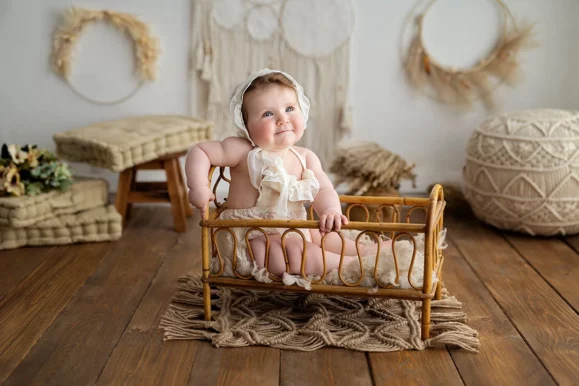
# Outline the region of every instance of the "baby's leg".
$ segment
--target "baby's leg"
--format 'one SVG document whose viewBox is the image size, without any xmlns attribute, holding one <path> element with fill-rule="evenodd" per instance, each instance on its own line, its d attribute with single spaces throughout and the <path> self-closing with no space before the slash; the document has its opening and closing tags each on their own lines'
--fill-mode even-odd
<svg viewBox="0 0 579 386">
<path fill-rule="evenodd" d="M 337 254 L 341 254 L 342 245 L 342 241 L 340 236 L 335 232 L 330 232 L 326 237 L 324 245 L 327 252 L 332 252 Z M 345 244 L 345 249 L 344 254 L 350 256 L 357 256 L 356 243 L 349 239 L 344 238 Z M 312 238 L 312 242 L 317 245 L 321 247 L 321 241 L 322 237 L 318 229 L 310 229 L 310 233 Z M 360 248 L 364 247 L 360 243 Z M 359 250 L 362 252 L 362 249 Z"/>
<path fill-rule="evenodd" d="M 339 235 L 335 232 L 330 232 L 325 239 L 325 250 L 331 252 L 340 254 L 342 247 L 342 241 Z M 359 242 L 360 256 L 375 255 L 378 247 L 378 244 L 374 242 L 370 244 L 365 245 Z M 344 238 L 345 244 L 345 249 L 344 254 L 351 256 L 358 256 L 358 254 L 355 241 L 350 239 Z M 312 242 L 321 247 L 321 235 L 318 229 L 310 229 L 310 233 L 312 237 Z M 381 252 L 386 248 L 390 248 L 391 240 L 381 240 L 380 245 Z M 376 241 L 370 235 L 371 241 Z"/>
<path fill-rule="evenodd" d="M 283 254 L 280 235 L 269 235 L 270 249 L 268 271 L 277 276 L 281 276 L 286 270 L 285 260 Z M 303 242 L 301 238 L 295 237 L 286 237 L 285 242 L 290 268 L 288 273 L 295 274 L 301 274 L 301 268 L 303 248 Z M 306 242 L 306 264 L 305 271 L 307 275 L 311 274 L 320 276 L 324 273 L 322 251 L 320 247 L 315 244 L 310 242 Z M 263 267 L 265 263 L 266 245 L 265 236 L 260 236 L 250 241 L 256 262 L 259 267 Z M 340 255 L 332 252 L 326 251 L 326 270 L 328 272 L 339 267 L 340 259 Z M 344 264 L 348 264 L 358 258 L 353 256 L 344 256 Z"/>
<path fill-rule="evenodd" d="M 380 252 L 382 252 L 386 250 L 387 249 L 391 249 L 392 244 L 392 240 L 389 239 L 387 240 L 380 239 L 379 243 L 373 242 L 376 240 L 372 239 L 373 243 L 364 245 L 362 250 L 361 248 L 361 253 L 363 250 L 363 256 L 375 256 L 378 248 L 378 245 L 380 245 Z"/>
</svg>

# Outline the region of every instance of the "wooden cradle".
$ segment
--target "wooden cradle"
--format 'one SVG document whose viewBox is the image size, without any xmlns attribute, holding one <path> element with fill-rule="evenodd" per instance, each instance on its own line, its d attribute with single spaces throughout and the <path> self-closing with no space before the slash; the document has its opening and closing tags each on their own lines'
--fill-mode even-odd
<svg viewBox="0 0 579 386">
<path fill-rule="evenodd" d="M 282 234 L 282 245 L 287 234 L 293 231 L 304 237 L 299 228 L 319 228 L 319 223 L 314 218 L 313 208 L 309 209 L 309 220 L 226 220 L 218 219 L 221 212 L 226 208 L 226 204 L 215 201 L 217 209 L 211 211 L 207 209 L 200 224 L 202 228 L 202 273 L 205 320 L 211 320 L 211 309 L 210 286 L 240 287 L 247 289 L 305 292 L 364 297 L 383 297 L 422 301 L 422 339 L 428 339 L 430 334 L 430 315 L 432 298 L 439 300 L 442 294 L 442 267 L 444 259 L 437 237 L 443 229 L 443 214 L 445 206 L 443 191 L 441 185 L 435 185 L 432 189 L 429 198 L 351 196 L 340 196 L 341 203 L 346 207 L 345 214 L 349 219 L 352 207 L 360 207 L 366 214 L 366 222 L 352 221 L 341 228 L 361 231 L 356 242 L 364 235 L 368 235 L 376 240 L 382 235 L 392 238 L 392 245 L 401 238 L 408 239 L 413 243 L 414 249 L 408 275 L 408 279 L 412 288 L 408 289 L 397 288 L 392 284 L 380 283 L 377 274 L 379 264 L 375 264 L 374 276 L 378 289 L 360 286 L 364 273 L 362 268 L 360 278 L 355 282 L 346 282 L 339 271 L 339 277 L 343 285 L 318 284 L 325 278 L 327 271 L 319 280 L 311 281 L 311 290 L 294 285 L 289 286 L 284 284 L 279 277 L 271 275 L 272 283 L 259 282 L 250 275 L 244 276 L 236 271 L 236 255 L 233 256 L 233 271 L 237 277 L 226 277 L 222 275 L 224 263 L 216 245 L 217 233 L 226 232 L 235 237 L 231 229 L 235 227 L 248 228 L 246 232 L 246 243 L 249 247 L 247 237 L 250 232 L 260 231 L 261 228 L 281 228 L 286 229 Z M 416 244 L 415 237 L 419 234 L 424 234 L 424 273 L 422 286 L 413 285 L 411 278 L 416 252 Z M 221 181 L 230 182 L 224 173 L 224 168 L 219 168 L 219 175 L 213 185 L 213 191 L 217 196 L 217 187 Z M 211 255 L 220 259 L 220 272 L 210 273 Z M 393 253 L 396 272 L 396 284 L 400 276 L 396 254 Z M 414 212 L 422 212 L 421 221 L 411 222 Z M 302 256 L 301 273 L 304 278 L 305 256 Z M 385 213 L 389 214 L 390 222 L 381 221 Z M 289 262 L 284 250 L 286 265 L 286 272 L 289 272 Z M 215 166 L 209 173 L 210 186 Z M 437 277 L 437 282 L 433 286 L 432 273 Z M 247 254 L 252 258 L 252 251 Z M 268 259 L 266 255 L 266 267 Z"/>
</svg>

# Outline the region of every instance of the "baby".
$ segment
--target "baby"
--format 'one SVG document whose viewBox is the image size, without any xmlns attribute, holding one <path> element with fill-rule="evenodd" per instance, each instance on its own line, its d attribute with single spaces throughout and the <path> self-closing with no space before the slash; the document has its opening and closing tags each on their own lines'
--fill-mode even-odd
<svg viewBox="0 0 579 386">
<path fill-rule="evenodd" d="M 348 224 L 347 218 L 342 214 L 338 195 L 315 154 L 306 148 L 294 146 L 302 137 L 306 128 L 310 104 L 301 87 L 291 76 L 280 71 L 265 69 L 252 75 L 235 89 L 230 105 L 238 131 L 238 136 L 226 138 L 222 141 L 209 141 L 200 143 L 189 151 L 185 165 L 190 203 L 203 212 L 210 201 L 216 199 L 206 182 L 211 165 L 230 168 L 230 194 L 227 201 L 227 209 L 220 214 L 220 219 L 308 219 L 303 203 L 310 201 L 319 217 L 319 229 L 302 230 L 306 239 L 306 261 L 305 272 L 309 275 L 322 275 L 324 271 L 321 244 L 322 237 L 329 232 L 325 240 L 327 272 L 339 268 L 342 245 L 341 237 L 333 231 L 340 231 L 342 224 Z M 268 271 L 280 277 L 286 270 L 280 231 L 274 228 L 267 228 L 270 245 Z M 284 239 L 291 274 L 300 274 L 304 240 L 293 231 Z M 266 252 L 266 236 L 258 232 L 251 232 L 250 245 L 258 268 L 264 268 Z M 242 263 L 249 263 L 245 231 L 236 233 L 238 244 L 238 260 Z M 356 244 L 351 240 L 345 240 L 344 265 L 357 259 Z M 376 248 L 360 246 L 360 254 L 375 253 Z"/>
</svg>

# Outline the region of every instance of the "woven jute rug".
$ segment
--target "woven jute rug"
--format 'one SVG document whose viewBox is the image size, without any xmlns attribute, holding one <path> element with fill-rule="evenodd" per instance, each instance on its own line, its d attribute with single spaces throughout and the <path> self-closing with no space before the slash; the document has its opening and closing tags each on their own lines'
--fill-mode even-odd
<svg viewBox="0 0 579 386">
<path fill-rule="evenodd" d="M 431 339 L 424 341 L 420 340 L 421 330 L 420 322 L 421 302 L 393 299 L 368 299 L 329 295 L 247 290 L 243 289 L 223 288 L 212 291 L 212 304 L 214 321 L 203 321 L 203 304 L 202 283 L 199 276 L 191 274 L 180 279 L 180 287 L 162 318 L 160 327 L 164 330 L 165 340 L 182 339 L 195 339 L 208 340 L 216 347 L 240 347 L 252 345 L 264 345 L 284 349 L 311 351 L 327 346 L 338 347 L 361 351 L 386 352 L 409 349 L 421 350 L 428 347 L 447 345 L 456 346 L 476 353 L 480 344 L 477 332 L 465 324 L 467 316 L 461 310 L 461 303 L 444 291 L 442 300 L 432 300 L 431 323 Z"/>
</svg>

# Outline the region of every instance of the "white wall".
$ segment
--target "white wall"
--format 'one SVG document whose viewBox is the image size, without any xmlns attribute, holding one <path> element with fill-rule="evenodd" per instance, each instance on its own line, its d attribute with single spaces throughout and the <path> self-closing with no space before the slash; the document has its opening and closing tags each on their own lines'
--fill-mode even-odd
<svg viewBox="0 0 579 386">
<path fill-rule="evenodd" d="M 190 6 L 189 0 L 88 0 L 81 3 L 70 0 L 0 0 L 0 142 L 35 143 L 53 149 L 52 134 L 99 121 L 141 114 L 190 114 L 188 62 Z M 351 101 L 354 108 L 353 138 L 375 141 L 417 164 L 418 190 L 423 190 L 432 181 L 459 181 L 466 143 L 472 131 L 489 112 L 479 105 L 467 112 L 453 109 L 416 94 L 405 82 L 401 69 L 398 47 L 402 24 L 414 2 L 402 0 L 355 0 L 356 26 L 352 44 Z M 162 47 L 158 80 L 145 86 L 129 101 L 115 106 L 96 106 L 79 98 L 48 68 L 52 34 L 59 22 L 60 11 L 73 4 L 89 8 L 118 10 L 133 13 L 151 25 L 153 33 L 161 39 Z M 497 94 L 503 101 L 497 111 L 543 107 L 577 108 L 579 97 L 579 82 L 575 73 L 579 60 L 575 42 L 579 36 L 579 25 L 575 24 L 575 15 L 579 14 L 579 3 L 575 0 L 506 0 L 517 19 L 537 21 L 537 36 L 542 46 L 523 55 L 526 80 L 515 88 L 502 87 Z M 72 81 L 89 95 L 104 99 L 121 96 L 133 87 L 131 44 L 109 27 L 99 25 L 88 29 L 77 45 Z M 433 9 L 433 14 L 446 14 L 448 19 L 432 19 L 433 31 L 439 31 L 442 36 L 461 36 L 454 44 L 430 39 L 433 49 L 446 55 L 459 54 L 476 45 L 491 42 L 498 19 L 493 16 L 488 0 L 443 0 L 459 6 L 441 13 Z M 116 187 L 116 174 L 87 166 L 74 164 L 78 174 L 104 176 Z M 461 19 L 469 29 L 455 32 L 453 22 Z M 488 17 L 488 25 L 474 22 L 472 15 Z M 402 189 L 408 192 L 412 188 L 406 183 Z"/>
</svg>

